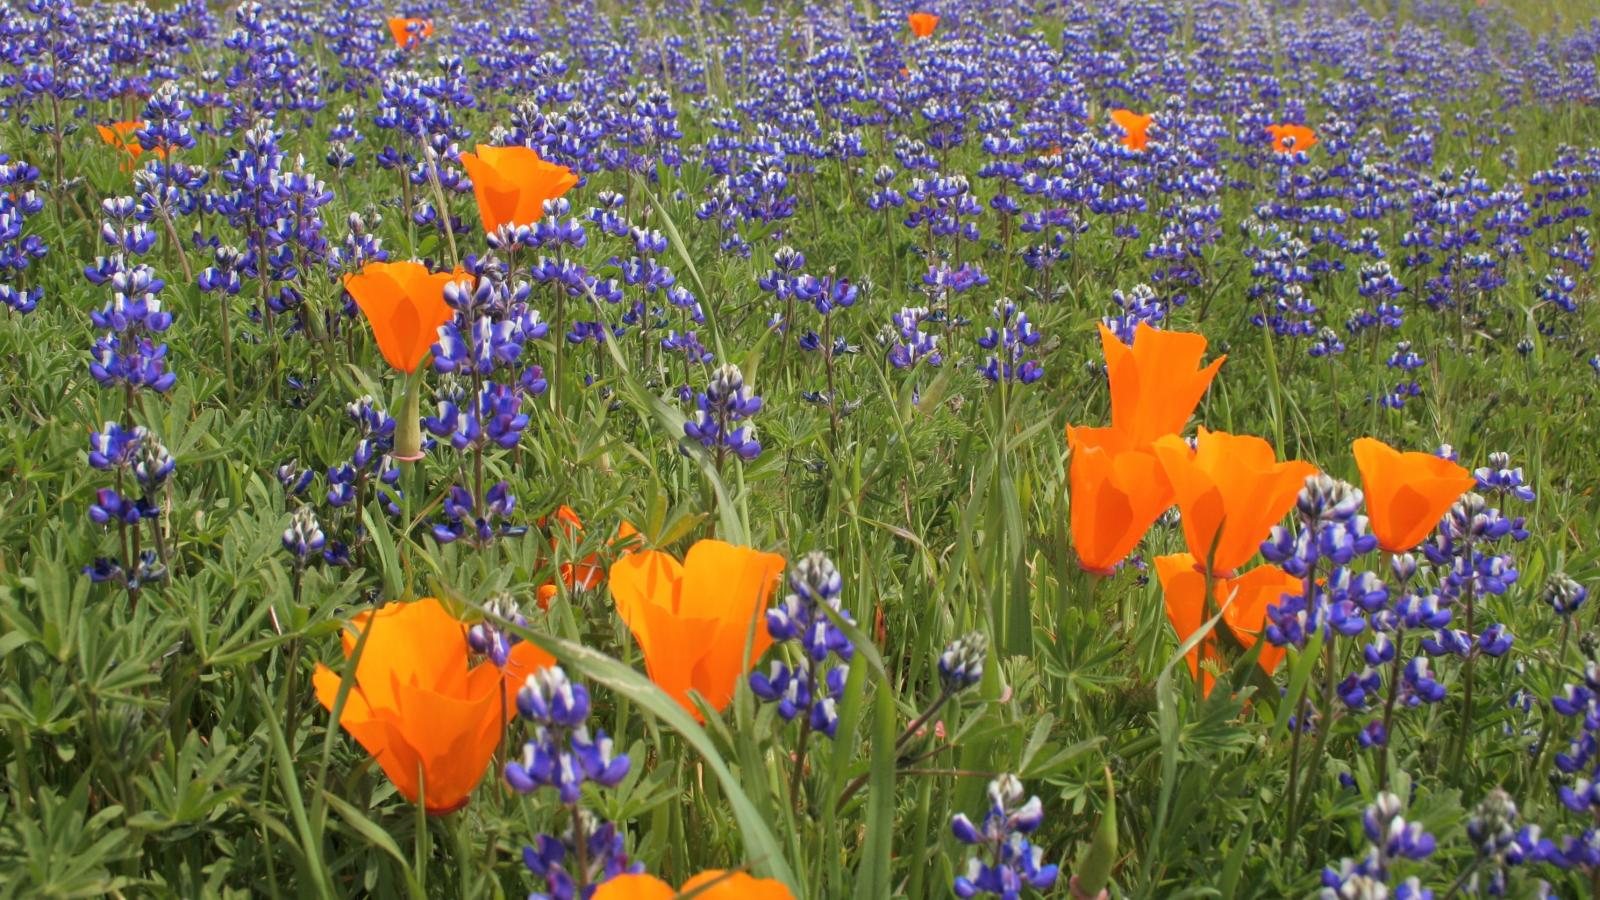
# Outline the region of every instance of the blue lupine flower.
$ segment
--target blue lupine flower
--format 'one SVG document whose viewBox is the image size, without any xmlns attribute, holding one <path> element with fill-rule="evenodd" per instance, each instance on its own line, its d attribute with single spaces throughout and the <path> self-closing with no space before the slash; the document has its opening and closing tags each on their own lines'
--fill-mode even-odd
<svg viewBox="0 0 1600 900">
<path fill-rule="evenodd" d="M 560 666 L 551 665 L 529 676 L 517 696 L 518 715 L 532 723 L 532 737 L 524 743 L 519 757 L 505 766 L 505 780 L 512 789 L 523 794 L 553 787 L 560 802 L 572 810 L 571 819 L 582 836 L 571 828 L 559 838 L 541 834 L 524 851 L 524 862 L 535 875 L 545 880 L 549 893 L 534 897 L 575 898 L 576 882 L 569 870 L 573 859 L 587 858 L 589 870 L 580 874 L 588 896 L 595 886 L 620 873 L 642 871 L 642 866 L 628 864 L 622 837 L 611 823 L 603 822 L 578 806 L 585 782 L 601 787 L 616 787 L 629 772 L 630 758 L 614 751 L 611 739 L 602 731 L 590 732 L 587 722 L 590 711 L 590 696 L 584 685 L 571 681 Z M 578 855 L 576 841 L 585 840 L 584 854 Z"/>
<path fill-rule="evenodd" d="M 484 619 L 471 626 L 467 634 L 468 646 L 476 653 L 486 655 L 495 665 L 504 668 L 511 650 L 522 639 L 515 634 L 500 625 L 498 620 L 504 620 L 524 628 L 529 624 L 509 595 L 499 595 L 486 602 Z"/>
<path fill-rule="evenodd" d="M 1344 859 L 1337 868 L 1325 867 L 1322 874 L 1322 900 L 1359 900 L 1389 896 L 1409 898 L 1413 900 L 1431 900 L 1434 894 L 1413 877 L 1394 885 L 1390 885 L 1392 864 L 1397 860 L 1420 860 L 1431 856 L 1436 848 L 1436 841 L 1420 824 L 1403 819 L 1400 799 L 1392 793 L 1382 791 L 1364 811 L 1362 821 L 1363 831 L 1370 845 L 1368 853 L 1359 861 Z"/>
<path fill-rule="evenodd" d="M 953 889 L 958 897 L 968 898 L 982 894 L 992 894 L 1007 898 L 1020 897 L 1024 888 L 1047 892 L 1059 878 L 1059 866 L 1043 863 L 1041 849 L 1031 844 L 1026 835 L 1037 829 L 1043 818 L 1042 804 L 1036 796 L 1025 800 L 1022 782 L 1013 774 L 1003 774 L 988 785 L 989 807 L 980 829 L 963 813 L 952 818 L 951 830 L 958 841 L 977 848 L 977 853 L 968 859 L 964 872 L 954 880 Z"/>
<path fill-rule="evenodd" d="M 762 401 L 745 382 L 743 374 L 736 365 L 724 364 L 714 371 L 704 392 L 696 394 L 697 413 L 683 426 L 687 437 L 714 451 L 719 464 L 725 452 L 731 452 L 746 461 L 754 460 L 761 452 L 761 444 L 755 439 L 753 426 L 739 424 L 756 414 L 761 409 Z"/>
<path fill-rule="evenodd" d="M 841 606 L 842 578 L 831 560 L 822 552 L 812 552 L 799 561 L 789 576 L 790 593 L 766 612 L 766 627 L 776 646 L 796 642 L 801 656 L 793 666 L 775 659 L 767 672 L 753 672 L 748 678 L 753 693 L 764 701 L 777 703 L 780 716 L 788 722 L 804 710 L 811 728 L 832 738 L 838 729 L 837 700 L 842 694 L 849 664 L 856 647 L 822 608 L 823 604 L 846 623 L 854 620 Z"/>
</svg>

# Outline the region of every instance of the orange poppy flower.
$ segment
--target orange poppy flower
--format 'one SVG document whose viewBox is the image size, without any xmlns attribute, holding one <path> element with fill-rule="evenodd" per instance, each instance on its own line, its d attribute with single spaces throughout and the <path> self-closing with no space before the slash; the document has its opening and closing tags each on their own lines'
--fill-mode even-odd
<svg viewBox="0 0 1600 900">
<path fill-rule="evenodd" d="M 360 272 L 344 276 L 344 287 L 353 297 L 371 326 L 383 357 L 395 368 L 406 374 L 414 373 L 428 354 L 440 326 L 451 319 L 453 312 L 444 300 L 444 288 L 448 283 L 467 277 L 463 271 L 431 273 L 420 262 L 368 262 Z"/>
<path fill-rule="evenodd" d="M 598 564 L 598 554 L 591 554 L 579 563 L 563 563 L 560 567 L 560 579 L 569 590 L 588 590 L 602 583 L 605 574 Z M 580 543 L 583 533 L 583 524 L 574 510 L 565 505 L 560 505 L 552 515 L 562 530 L 573 543 Z M 619 526 L 617 533 L 606 545 L 612 546 L 620 542 L 624 542 L 624 553 L 636 546 L 637 529 L 629 522 L 623 521 Z M 548 608 L 549 601 L 559 592 L 554 583 L 547 583 L 537 588 L 537 598 L 541 608 Z M 557 548 L 559 541 L 554 535 L 549 543 L 553 552 Z M 547 526 L 548 518 L 538 521 L 541 528 Z"/>
<path fill-rule="evenodd" d="M 1132 346 L 1125 345 L 1107 326 L 1100 325 L 1100 335 L 1110 383 L 1112 410 L 1112 427 L 1123 434 L 1132 446 L 1145 444 L 1165 435 L 1181 432 L 1226 357 L 1220 357 L 1204 368 L 1198 368 L 1207 346 L 1207 338 L 1197 333 L 1156 329 L 1141 321 L 1136 330 Z"/>
<path fill-rule="evenodd" d="M 925 38 L 931 36 L 935 30 L 940 20 L 939 15 L 921 12 L 914 12 L 908 15 L 909 27 L 917 38 Z"/>
<path fill-rule="evenodd" d="M 1197 450 L 1191 451 L 1184 439 L 1172 434 L 1157 440 L 1153 446 L 1174 489 L 1189 552 L 1197 559 L 1205 560 L 1215 541 L 1214 573 L 1228 575 L 1252 558 L 1272 528 L 1292 506 L 1306 479 L 1318 471 L 1314 464 L 1298 461 L 1277 462 L 1272 445 L 1258 437 L 1209 431 L 1202 426 L 1198 433 Z"/>
<path fill-rule="evenodd" d="M 417 18 L 391 18 L 387 20 L 387 25 L 397 47 L 404 49 L 419 44 L 423 40 L 432 36 L 434 29 L 432 21 Z"/>
<path fill-rule="evenodd" d="M 1070 466 L 1070 522 L 1073 545 L 1081 566 L 1092 573 L 1106 575 L 1133 550 L 1153 523 L 1173 502 L 1173 491 L 1158 458 L 1147 446 L 1127 447 L 1114 429 L 1069 427 L 1066 434 L 1073 453 Z"/>
<path fill-rule="evenodd" d="M 1401 452 L 1376 439 L 1364 437 L 1353 442 L 1352 451 L 1361 474 L 1370 527 L 1382 548 L 1393 553 L 1409 552 L 1422 542 L 1462 494 L 1475 485 L 1474 476 L 1466 469 L 1451 461 L 1424 452 Z"/>
<path fill-rule="evenodd" d="M 687 695 L 692 688 L 713 708 L 721 712 L 732 698 L 738 682 L 771 643 L 762 615 L 784 565 L 784 557 L 715 540 L 700 540 L 690 547 L 682 564 L 668 554 L 652 550 L 635 551 L 614 562 L 609 570 L 610 587 L 620 614 L 641 647 L 650 679 L 698 718 L 700 714 Z M 749 657 L 742 655 L 753 623 L 755 627 Z"/>
<path fill-rule="evenodd" d="M 742 872 L 729 873 L 721 870 L 707 870 L 689 879 L 680 889 L 675 891 L 669 884 L 649 874 L 625 874 L 611 878 L 599 885 L 590 900 L 669 900 L 692 893 L 696 900 L 794 900 L 793 895 L 786 886 L 776 880 L 756 878 Z"/>
<path fill-rule="evenodd" d="M 1216 578 L 1213 582 L 1214 609 L 1222 609 L 1224 622 L 1246 651 L 1255 645 L 1265 627 L 1268 606 L 1280 603 L 1284 594 L 1301 592 L 1302 582 L 1276 566 L 1261 565 L 1235 578 Z M 1162 590 L 1167 614 L 1181 645 L 1207 621 L 1204 598 L 1206 581 L 1203 568 L 1191 553 L 1156 557 L 1154 563 Z M 1204 692 L 1209 695 L 1214 680 L 1210 672 L 1202 672 L 1199 664 L 1202 656 L 1208 660 L 1218 659 L 1215 636 L 1208 636 L 1188 652 L 1187 661 L 1192 675 L 1201 679 Z M 1257 663 L 1270 675 L 1285 657 L 1285 649 L 1269 644 L 1262 646 Z"/>
<path fill-rule="evenodd" d="M 131 171 L 136 160 L 146 152 L 135 136 L 137 132 L 146 128 L 146 123 L 142 121 L 115 122 L 110 125 L 96 125 L 96 130 L 104 143 L 123 152 L 128 157 L 121 162 L 120 167 L 121 171 Z M 149 151 L 159 159 L 164 159 L 167 155 L 165 149 L 158 147 Z"/>
<path fill-rule="evenodd" d="M 436 599 L 429 598 L 407 603 L 390 603 L 373 612 L 361 613 L 351 621 L 358 630 L 370 629 L 339 724 L 371 754 L 398 790 L 410 803 L 422 798 L 426 812 L 437 816 L 462 808 L 481 779 L 502 736 L 504 725 L 515 712 L 515 695 L 528 675 L 554 661 L 531 643 L 521 641 L 513 649 L 504 671 L 487 662 L 468 668 L 469 652 L 464 625 L 446 612 Z M 331 712 L 339 691 L 340 673 L 319 663 L 312 678 L 318 700 Z M 347 631 L 341 636 L 345 658 L 353 653 L 360 635 Z"/>
<path fill-rule="evenodd" d="M 1127 109 L 1115 109 L 1110 114 L 1111 120 L 1124 130 L 1125 135 L 1122 141 L 1123 145 L 1131 150 L 1143 151 L 1148 143 L 1148 130 L 1153 122 L 1153 116 L 1137 114 Z"/>
<path fill-rule="evenodd" d="M 1274 152 L 1285 154 L 1308 151 L 1319 142 L 1315 134 L 1309 127 L 1296 124 L 1275 124 L 1267 126 L 1267 130 L 1271 135 Z"/>
<path fill-rule="evenodd" d="M 460 158 L 471 180 L 485 232 L 494 232 L 502 225 L 530 225 L 542 218 L 544 201 L 561 197 L 578 182 L 578 177 L 568 167 L 544 161 L 533 149 L 523 146 L 493 147 L 479 144 L 475 153 L 461 153 Z"/>
</svg>

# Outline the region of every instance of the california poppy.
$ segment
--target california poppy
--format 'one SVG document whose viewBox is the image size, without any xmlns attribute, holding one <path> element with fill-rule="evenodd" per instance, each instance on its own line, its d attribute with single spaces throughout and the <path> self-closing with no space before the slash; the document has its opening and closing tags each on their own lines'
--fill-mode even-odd
<svg viewBox="0 0 1600 900">
<path fill-rule="evenodd" d="M 1215 578 L 1212 585 L 1215 609 L 1222 609 L 1224 622 L 1243 648 L 1248 651 L 1259 640 L 1266 623 L 1267 606 L 1280 603 L 1285 594 L 1299 593 L 1303 583 L 1274 565 L 1261 565 L 1235 578 Z M 1180 643 L 1189 639 L 1208 619 L 1204 598 L 1206 578 L 1202 567 L 1193 555 L 1187 553 L 1156 557 L 1155 564 L 1167 614 Z M 1188 652 L 1187 659 L 1192 675 L 1202 678 L 1204 690 L 1208 695 L 1213 683 L 1210 673 L 1201 674 L 1200 659 L 1217 659 L 1216 639 L 1209 635 Z M 1270 675 L 1285 657 L 1284 648 L 1269 644 L 1262 646 L 1257 663 Z"/>
<path fill-rule="evenodd" d="M 1110 385 L 1112 408 L 1112 427 L 1121 433 L 1131 445 L 1146 444 L 1162 436 L 1181 432 L 1226 357 L 1220 357 L 1204 368 L 1199 367 L 1207 345 L 1206 339 L 1202 334 L 1156 329 L 1142 322 L 1136 328 L 1132 345 L 1125 345 L 1110 328 L 1100 324 L 1101 341 Z"/>
<path fill-rule="evenodd" d="M 481 779 L 502 736 L 504 723 L 515 713 L 515 694 L 528 675 L 554 661 L 531 643 L 521 642 L 512 648 L 505 670 L 486 662 L 470 668 L 465 626 L 446 612 L 436 599 L 429 598 L 407 603 L 390 603 L 373 612 L 360 613 L 352 620 L 357 630 L 370 630 L 340 717 L 340 725 L 372 755 L 399 791 L 412 804 L 421 798 L 428 814 L 441 815 L 460 808 Z M 340 686 L 341 674 L 319 663 L 312 677 L 318 700 L 331 712 Z M 346 631 L 341 638 L 345 657 L 352 655 L 360 635 Z"/>
<path fill-rule="evenodd" d="M 1114 429 L 1069 427 L 1066 434 L 1073 453 L 1070 466 L 1070 522 L 1074 549 L 1083 568 L 1097 574 L 1110 574 L 1112 568 L 1130 553 L 1156 519 L 1173 503 L 1173 491 L 1157 456 L 1146 446 L 1128 447 Z"/>
<path fill-rule="evenodd" d="M 1308 151 L 1319 142 L 1315 134 L 1309 127 L 1296 124 L 1274 124 L 1266 127 L 1272 138 L 1272 145 L 1275 152 L 1285 154 Z"/>
<path fill-rule="evenodd" d="M 641 648 L 650 678 L 683 707 L 700 717 L 687 695 L 692 688 L 713 708 L 721 712 L 732 698 L 737 683 L 771 643 L 762 616 L 785 563 L 781 556 L 714 540 L 700 540 L 690 547 L 682 564 L 668 554 L 652 550 L 635 551 L 614 562 L 609 570 L 610 588 L 620 614 Z M 750 655 L 744 656 L 747 638 L 751 640 Z"/>
<path fill-rule="evenodd" d="M 935 30 L 941 18 L 937 15 L 923 12 L 914 12 L 908 15 L 909 27 L 917 38 L 925 38 L 931 36 Z"/>
<path fill-rule="evenodd" d="M 696 900 L 793 900 L 793 893 L 779 881 L 757 878 L 742 872 L 727 872 L 719 870 L 707 870 L 689 879 L 679 890 L 675 890 L 667 883 L 649 874 L 624 874 L 613 877 L 600 884 L 593 894 L 591 900 L 669 900 L 692 893 Z"/>
<path fill-rule="evenodd" d="M 1199 428 L 1197 447 L 1193 452 L 1183 439 L 1173 434 L 1159 439 L 1153 445 L 1173 488 L 1190 554 L 1204 561 L 1214 545 L 1213 572 L 1227 576 L 1254 556 L 1275 523 L 1291 508 L 1306 478 L 1318 472 L 1314 464 L 1298 461 L 1278 462 L 1271 444 L 1258 437 L 1214 432 Z"/>
<path fill-rule="evenodd" d="M 1424 452 L 1401 452 L 1374 438 L 1362 437 L 1353 442 L 1352 451 L 1361 474 L 1370 527 L 1382 548 L 1393 553 L 1409 552 L 1422 542 L 1460 496 L 1476 483 L 1473 474 L 1454 462 Z"/>
<path fill-rule="evenodd" d="M 461 153 L 460 158 L 471 180 L 482 223 L 486 232 L 494 232 L 502 225 L 530 225 L 542 218 L 544 201 L 562 197 L 579 179 L 568 167 L 544 161 L 533 149 L 523 146 L 493 147 L 479 144 L 475 153 Z"/>
<path fill-rule="evenodd" d="M 387 22 L 388 28 L 398 48 L 405 49 L 416 44 L 432 35 L 434 28 L 432 21 L 416 18 L 389 18 Z"/>
<path fill-rule="evenodd" d="M 121 162 L 120 167 L 123 171 L 131 171 L 136 160 L 147 151 L 142 146 L 137 139 L 136 134 L 148 126 L 142 121 L 115 122 L 110 125 L 96 125 L 96 130 L 104 143 L 123 152 L 128 157 Z M 166 154 L 164 149 L 158 147 L 150 151 L 158 158 L 165 158 Z"/>
<path fill-rule="evenodd" d="M 603 581 L 605 573 L 598 565 L 598 554 L 591 554 L 579 563 L 562 563 L 559 572 L 562 583 L 570 590 L 588 590 L 598 585 Z M 573 543 L 580 542 L 583 534 L 583 523 L 575 511 L 566 505 L 560 505 L 554 513 L 538 523 L 543 529 L 551 517 Z M 617 533 L 607 544 L 609 548 L 622 541 L 625 551 L 635 543 L 632 539 L 638 535 L 637 529 L 629 522 L 623 521 L 619 526 Z M 559 592 L 554 583 L 546 583 L 538 588 L 537 595 L 540 608 L 547 608 L 550 600 Z M 549 543 L 553 552 L 560 542 L 553 535 Z"/>
<path fill-rule="evenodd" d="M 437 329 L 452 318 L 453 312 L 444 300 L 444 287 L 452 281 L 464 277 L 462 272 L 431 273 L 420 262 L 368 262 L 360 272 L 344 276 L 344 285 L 368 320 L 383 356 L 397 370 L 410 375 L 417 370 L 437 338 Z"/>
<path fill-rule="evenodd" d="M 1110 114 L 1111 120 L 1126 132 L 1122 142 L 1125 147 L 1137 151 L 1144 150 L 1148 142 L 1148 130 L 1153 122 L 1153 115 L 1141 115 L 1126 109 L 1115 109 Z"/>
</svg>

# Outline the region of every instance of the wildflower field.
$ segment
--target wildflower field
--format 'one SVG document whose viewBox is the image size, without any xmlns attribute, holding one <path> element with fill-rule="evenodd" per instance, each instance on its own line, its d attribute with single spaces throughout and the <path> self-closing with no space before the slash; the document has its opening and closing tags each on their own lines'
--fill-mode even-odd
<svg viewBox="0 0 1600 900">
<path fill-rule="evenodd" d="M 1600 572 L 1600 324 L 1593 266 L 1600 156 L 1600 5 L 1583 0 L 837 0 L 102 2 L 5 0 L 0 28 L 0 897 L 808 898 L 1578 898 L 1600 896 L 1600 604 L 1585 601 Z"/>
</svg>

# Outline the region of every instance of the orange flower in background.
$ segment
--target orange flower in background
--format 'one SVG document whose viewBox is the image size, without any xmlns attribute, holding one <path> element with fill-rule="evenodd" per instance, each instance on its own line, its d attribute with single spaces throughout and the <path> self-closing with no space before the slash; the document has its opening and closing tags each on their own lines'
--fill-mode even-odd
<svg viewBox="0 0 1600 900">
<path fill-rule="evenodd" d="M 1069 427 L 1066 434 L 1072 451 L 1070 470 L 1070 523 L 1073 545 L 1081 566 L 1092 573 L 1106 575 L 1134 549 L 1157 518 L 1173 503 L 1173 491 L 1158 458 L 1146 446 L 1128 447 L 1113 429 Z"/>
<path fill-rule="evenodd" d="M 933 34 L 940 20 L 939 15 L 921 12 L 913 12 L 908 17 L 908 21 L 911 31 L 919 38 L 927 38 Z"/>
<path fill-rule="evenodd" d="M 1267 126 L 1267 130 L 1272 136 L 1272 145 L 1275 152 L 1285 154 L 1308 151 L 1319 142 L 1315 134 L 1309 127 L 1296 124 L 1275 124 Z"/>
<path fill-rule="evenodd" d="M 432 21 L 417 18 L 391 18 L 387 20 L 387 25 L 397 47 L 404 49 L 419 44 L 423 40 L 432 36 L 434 29 Z"/>
<path fill-rule="evenodd" d="M 1224 622 L 1244 649 L 1249 651 L 1260 638 L 1265 625 L 1268 605 L 1278 604 L 1285 593 L 1300 593 L 1302 582 L 1274 565 L 1261 565 L 1235 578 L 1215 578 L 1213 584 L 1214 610 L 1222 609 Z M 1207 620 L 1205 601 L 1205 577 L 1203 568 L 1191 553 L 1156 557 L 1154 563 L 1163 592 L 1166 612 L 1180 643 L 1188 640 Z M 1201 678 L 1204 692 L 1209 695 L 1214 677 L 1200 668 L 1201 655 L 1208 660 L 1218 659 L 1215 636 L 1208 636 L 1188 652 L 1187 661 L 1192 675 Z M 1262 646 L 1257 663 L 1270 675 L 1285 657 L 1285 649 L 1269 644 Z"/>
<path fill-rule="evenodd" d="M 611 878 L 599 885 L 591 900 L 673 900 L 679 896 L 691 894 L 698 900 L 794 900 L 793 895 L 786 886 L 777 880 L 755 878 L 745 873 L 707 870 L 689 879 L 678 891 L 665 882 L 649 874 L 625 874 Z"/>
<path fill-rule="evenodd" d="M 771 642 L 762 616 L 784 565 L 784 557 L 715 540 L 700 540 L 690 547 L 682 564 L 668 554 L 652 550 L 639 550 L 617 560 L 609 569 L 610 588 L 620 614 L 642 650 L 650 679 L 699 719 L 700 714 L 687 695 L 692 688 L 713 708 L 721 712 L 732 698 L 737 684 Z M 754 623 L 749 657 L 743 654 Z"/>
<path fill-rule="evenodd" d="M 494 232 L 502 225 L 530 225 L 542 218 L 544 201 L 560 197 L 577 184 L 578 178 L 568 167 L 544 161 L 533 149 L 523 146 L 493 147 L 479 144 L 475 153 L 461 153 L 460 158 L 469 175 L 485 232 Z"/>
<path fill-rule="evenodd" d="M 1156 441 L 1153 446 L 1172 485 L 1180 511 L 1184 534 L 1190 554 L 1203 562 L 1215 543 L 1213 572 L 1227 576 L 1252 558 L 1272 528 L 1292 506 L 1306 479 L 1318 471 L 1314 464 L 1298 461 L 1278 462 L 1271 444 L 1259 437 L 1213 432 L 1201 427 L 1195 452 L 1182 438 L 1171 434 Z"/>
<path fill-rule="evenodd" d="M 1156 329 L 1141 321 L 1136 330 L 1132 346 L 1123 344 L 1116 334 L 1103 324 L 1099 327 L 1110 387 L 1112 406 L 1112 428 L 1118 431 L 1134 446 L 1148 443 L 1162 436 L 1181 432 L 1226 357 L 1219 357 L 1208 366 L 1199 368 L 1208 342 L 1202 334 Z"/>
<path fill-rule="evenodd" d="M 1475 478 L 1468 470 L 1451 461 L 1423 452 L 1401 452 L 1376 439 L 1364 437 L 1353 442 L 1352 451 L 1361 474 L 1370 527 L 1382 548 L 1393 553 L 1408 552 L 1421 543 L 1446 514 L 1455 501 L 1475 484 Z"/>
<path fill-rule="evenodd" d="M 110 125 L 96 125 L 96 130 L 104 143 L 124 153 L 127 157 L 120 165 L 121 171 L 131 171 L 136 160 L 147 151 L 142 146 L 136 138 L 136 133 L 146 128 L 146 123 L 142 121 L 115 122 Z M 149 152 L 162 160 L 167 156 L 163 148 L 157 147 Z"/>
<path fill-rule="evenodd" d="M 1124 130 L 1125 136 L 1122 142 L 1125 147 L 1137 151 L 1144 150 L 1149 140 L 1147 132 L 1153 121 L 1153 115 L 1141 115 L 1126 109 L 1115 109 L 1110 114 L 1111 120 Z"/>
<path fill-rule="evenodd" d="M 448 283 L 466 277 L 463 271 L 431 273 L 422 264 L 415 262 L 369 262 L 357 273 L 344 276 L 344 287 L 353 297 L 371 326 L 382 355 L 396 369 L 407 374 L 415 372 L 426 357 L 437 336 L 437 329 L 452 317 L 453 312 L 444 300 L 443 291 Z"/>
<path fill-rule="evenodd" d="M 579 563 L 562 563 L 560 567 L 560 579 L 569 590 L 588 590 L 602 583 L 606 572 L 598 566 L 598 554 L 591 554 Z M 574 510 L 565 505 L 560 505 L 552 515 L 556 522 L 571 542 L 575 544 L 581 542 L 583 531 L 583 523 Z M 637 543 L 638 530 L 629 522 L 623 521 L 619 526 L 616 535 L 606 543 L 608 547 L 623 543 L 623 552 L 629 552 Z M 546 583 L 538 588 L 537 595 L 540 608 L 546 608 L 559 591 L 555 583 Z M 552 535 L 550 543 L 552 551 L 556 550 L 560 540 Z M 546 527 L 549 517 L 538 522 L 541 528 Z"/>
<path fill-rule="evenodd" d="M 441 815 L 462 808 L 481 779 L 498 744 L 506 721 L 515 713 L 515 694 L 528 674 L 554 661 L 528 641 L 516 644 L 504 671 L 487 662 L 470 668 L 465 625 L 447 613 L 437 600 L 429 598 L 408 603 L 396 602 L 354 617 L 352 623 L 358 630 L 370 630 L 338 723 L 372 755 L 400 793 L 412 804 L 422 799 L 427 813 Z M 340 673 L 319 663 L 312 680 L 319 701 L 331 712 L 340 686 Z M 343 653 L 348 660 L 360 636 L 347 630 L 342 636 Z"/>
</svg>

